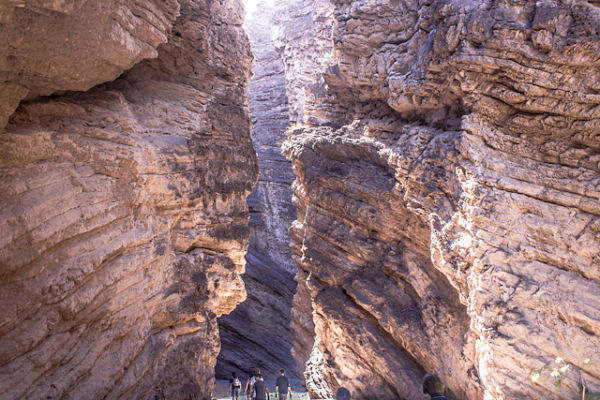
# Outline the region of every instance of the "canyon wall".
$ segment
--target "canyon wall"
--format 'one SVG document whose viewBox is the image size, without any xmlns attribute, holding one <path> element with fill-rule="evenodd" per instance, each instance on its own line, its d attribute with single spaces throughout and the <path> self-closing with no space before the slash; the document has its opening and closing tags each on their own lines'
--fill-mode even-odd
<svg viewBox="0 0 600 400">
<path fill-rule="evenodd" d="M 249 44 L 242 27 L 244 9 L 237 0 L 120 1 L 79 0 L 66 2 L 15 1 L 2 4 L 0 27 L 2 41 L 0 125 L 6 129 L 0 135 L 0 399 L 145 399 L 161 392 L 168 398 L 209 398 L 214 382 L 214 368 L 219 349 L 217 317 L 234 309 L 246 296 L 241 276 L 249 236 L 247 198 L 257 178 L 257 160 L 251 144 L 247 86 L 251 59 Z"/>
<path fill-rule="evenodd" d="M 314 70 L 302 95 L 290 96 L 291 105 L 305 126 L 293 127 L 283 147 L 297 177 L 294 186 L 298 217 L 291 228 L 292 250 L 299 267 L 292 325 L 307 329 L 294 329 L 296 356 L 306 362 L 314 338 L 318 352 L 309 359 L 307 374 L 319 375 L 309 387 L 314 394 L 329 393 L 344 385 L 358 398 L 421 398 L 420 381 L 425 372 L 437 372 L 453 397 L 458 399 L 581 398 L 580 383 L 585 382 L 587 394 L 600 392 L 600 120 L 600 35 L 600 6 L 595 1 L 331 1 L 333 53 L 320 70 Z M 288 83 L 308 78 L 290 61 L 315 56 L 323 46 L 283 38 Z M 306 32 L 320 32 L 328 27 L 328 18 L 311 17 Z M 280 22 L 290 30 L 306 21 L 292 12 Z M 335 106 L 324 110 L 311 105 L 321 103 Z M 556 378 L 550 372 L 567 364 Z M 312 313 L 312 321 L 297 319 Z"/>
<path fill-rule="evenodd" d="M 273 43 L 284 63 L 286 82 L 286 92 L 289 99 L 289 119 L 292 125 L 302 125 L 305 121 L 309 121 L 313 124 L 329 124 L 334 119 L 337 103 L 329 102 L 324 83 L 318 72 L 327 66 L 333 59 L 333 44 L 332 40 L 333 16 L 333 7 L 329 0 L 292 0 L 287 2 L 276 2 L 276 12 L 273 22 Z"/>
<path fill-rule="evenodd" d="M 336 120 L 335 113 L 336 108 L 333 102 L 329 102 L 325 84 L 319 72 L 325 69 L 333 59 L 333 5 L 327 0 L 295 0 L 286 2 L 276 2 L 276 11 L 273 26 L 272 42 L 284 63 L 286 91 L 289 104 L 289 117 L 292 129 L 303 125 L 305 120 L 311 119 L 312 124 L 327 124 Z M 298 283 L 294 297 L 290 327 L 294 337 L 292 352 L 299 372 L 303 371 L 303 378 L 310 393 L 319 398 L 333 397 L 324 378 L 324 370 L 319 347 L 314 344 L 318 342 L 315 332 L 309 293 L 305 284 L 306 273 L 300 268 L 295 276 Z"/>
<path fill-rule="evenodd" d="M 253 143 L 258 156 L 260 178 L 248 201 L 250 212 L 250 244 L 246 258 L 246 273 L 244 277 L 248 298 L 231 313 L 220 318 L 219 323 L 222 347 L 216 369 L 216 376 L 229 379 L 233 371 L 246 375 L 259 368 L 269 381 L 278 375 L 281 368 L 286 370 L 289 377 L 297 376 L 296 365 L 291 354 L 292 338 L 289 326 L 292 301 L 296 288 L 294 278 L 297 268 L 292 259 L 288 229 L 296 216 L 295 208 L 292 203 L 291 185 L 294 178 L 290 163 L 281 153 L 281 145 L 285 137 L 284 132 L 289 125 L 284 68 L 279 55 L 271 43 L 272 23 L 275 11 L 266 1 L 257 5 L 257 11 L 248 17 L 245 24 L 254 57 L 252 78 L 250 84 L 250 109 L 253 125 L 252 133 Z"/>
</svg>

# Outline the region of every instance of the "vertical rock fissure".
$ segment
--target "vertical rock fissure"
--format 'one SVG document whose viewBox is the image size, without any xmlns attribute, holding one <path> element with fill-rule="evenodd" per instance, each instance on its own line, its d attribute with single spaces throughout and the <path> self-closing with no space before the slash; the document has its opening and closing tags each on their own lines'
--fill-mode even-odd
<svg viewBox="0 0 600 400">
<path fill-rule="evenodd" d="M 251 235 L 249 248 L 246 257 L 246 273 L 243 277 L 248 295 L 247 300 L 241 304 L 230 314 L 219 318 L 221 349 L 216 368 L 216 375 L 220 378 L 229 378 L 234 370 L 244 378 L 256 368 L 260 369 L 269 383 L 278 375 L 279 369 L 284 368 L 290 377 L 298 378 L 295 361 L 291 353 L 293 339 L 290 329 L 290 318 L 293 297 L 296 291 L 295 273 L 297 268 L 291 257 L 288 229 L 297 215 L 292 202 L 291 185 L 294 177 L 290 163 L 281 153 L 281 146 L 289 120 L 284 68 L 281 58 L 272 44 L 273 22 L 275 10 L 268 2 L 261 2 L 254 13 L 247 15 L 245 25 L 254 56 L 253 73 L 249 88 L 251 113 L 253 125 L 252 138 L 258 157 L 260 176 L 256 187 L 248 199 Z"/>
</svg>

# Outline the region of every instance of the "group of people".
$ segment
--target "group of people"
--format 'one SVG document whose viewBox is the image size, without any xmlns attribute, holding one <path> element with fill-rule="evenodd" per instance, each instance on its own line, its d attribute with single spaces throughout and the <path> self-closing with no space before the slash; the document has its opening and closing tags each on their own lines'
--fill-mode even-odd
<svg viewBox="0 0 600 400">
<path fill-rule="evenodd" d="M 261 374 L 260 370 L 257 369 L 246 382 L 244 393 L 246 393 L 248 399 L 257 400 L 270 400 L 270 394 L 267 386 Z M 275 385 L 275 397 L 281 400 L 288 400 L 288 394 L 289 396 L 289 400 L 292 400 L 292 394 L 288 379 L 285 375 L 284 369 L 281 369 Z M 242 390 L 242 383 L 236 372 L 233 372 L 229 385 L 232 400 L 239 400 Z"/>
<path fill-rule="evenodd" d="M 247 380 L 244 392 L 248 395 L 246 398 L 256 400 L 270 400 L 270 396 L 268 388 L 259 370 L 255 370 L 251 377 Z M 445 386 L 436 374 L 427 374 L 423 380 L 423 393 L 429 395 L 432 400 L 451 400 L 444 396 Z M 276 379 L 275 392 L 275 396 L 282 400 L 287 400 L 289 395 L 289 399 L 292 400 L 292 394 L 288 379 L 285 375 L 284 369 L 280 369 L 280 376 Z M 230 391 L 232 400 L 238 400 L 241 393 L 242 383 L 234 371 L 230 380 Z M 336 393 L 336 400 L 350 400 L 350 392 L 344 388 L 340 388 Z"/>
</svg>

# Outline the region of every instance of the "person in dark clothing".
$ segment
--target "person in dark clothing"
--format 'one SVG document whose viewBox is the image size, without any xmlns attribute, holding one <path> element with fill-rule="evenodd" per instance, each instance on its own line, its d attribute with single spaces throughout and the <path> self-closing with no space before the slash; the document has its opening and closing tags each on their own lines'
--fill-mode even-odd
<svg viewBox="0 0 600 400">
<path fill-rule="evenodd" d="M 256 378 L 255 383 L 254 383 L 252 391 L 253 398 L 257 400 L 270 400 L 270 397 L 267 386 L 263 379 L 261 375 L 260 374 L 256 376 Z"/>
<path fill-rule="evenodd" d="M 289 392 L 290 400 L 292 399 L 291 387 L 290 389 L 288 378 L 285 375 L 284 369 L 280 369 L 280 375 L 276 381 L 275 392 L 276 390 L 276 396 L 278 395 L 280 400 L 287 400 L 287 396 Z"/>
<path fill-rule="evenodd" d="M 260 374 L 260 369 L 256 369 L 251 376 L 246 382 L 245 390 L 244 391 L 247 395 L 247 399 L 252 399 L 252 391 L 256 378 L 256 376 Z"/>
<path fill-rule="evenodd" d="M 237 376 L 236 372 L 232 372 L 232 377 L 229 382 L 230 384 L 230 391 L 232 399 L 233 400 L 238 400 L 240 395 L 241 389 L 241 381 Z"/>
<path fill-rule="evenodd" d="M 423 392 L 430 395 L 432 400 L 451 400 L 451 399 L 443 395 L 445 388 L 444 384 L 441 381 L 437 375 L 433 374 L 427 374 L 423 380 Z"/>
</svg>

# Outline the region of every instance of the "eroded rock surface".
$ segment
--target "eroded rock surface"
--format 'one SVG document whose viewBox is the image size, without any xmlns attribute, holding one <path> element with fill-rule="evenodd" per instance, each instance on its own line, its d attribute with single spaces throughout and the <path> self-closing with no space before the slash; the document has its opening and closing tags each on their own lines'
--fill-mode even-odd
<svg viewBox="0 0 600 400">
<path fill-rule="evenodd" d="M 257 11 L 244 22 L 249 36 L 254 57 L 253 70 L 254 75 L 250 83 L 250 108 L 253 121 L 253 143 L 258 155 L 260 178 L 253 192 L 249 198 L 251 238 L 247 256 L 247 267 L 244 279 L 249 298 L 233 312 L 219 319 L 222 348 L 216 371 L 217 376 L 228 379 L 233 371 L 249 373 L 258 367 L 269 380 L 279 375 L 279 369 L 285 368 L 289 377 L 296 377 L 296 365 L 291 354 L 292 338 L 290 327 L 290 314 L 296 286 L 294 279 L 297 268 L 292 259 L 288 230 L 296 215 L 292 200 L 291 184 L 294 178 L 290 162 L 281 153 L 281 145 L 285 137 L 284 133 L 289 124 L 284 70 L 282 60 L 270 41 L 275 10 L 266 1 L 258 4 Z"/>
<path fill-rule="evenodd" d="M 600 170 L 598 77 L 600 73 L 599 36 L 600 10 L 596 2 L 524 1 L 433 1 L 427 2 L 333 1 L 335 22 L 333 32 L 335 62 L 311 80 L 327 84 L 324 102 L 333 102 L 346 116 L 330 119 L 315 109 L 302 116 L 307 127 L 291 130 L 284 150 L 294 165 L 298 218 L 292 228 L 293 248 L 299 266 L 297 307 L 314 310 L 313 320 L 325 371 L 321 373 L 332 391 L 346 385 L 356 398 L 420 398 L 420 378 L 427 371 L 441 376 L 456 399 L 580 398 L 579 381 L 585 380 L 588 392 L 600 392 L 600 274 Z M 557 356 L 570 365 L 558 391 L 550 374 Z M 301 331 L 294 344 L 306 349 L 307 331 Z M 539 370 L 545 379 L 531 382 L 532 371 Z M 295 49 L 297 55 L 311 50 L 306 46 Z"/>
<path fill-rule="evenodd" d="M 320 76 L 319 72 L 334 59 L 333 51 L 332 30 L 334 21 L 333 16 L 333 5 L 327 0 L 292 0 L 276 3 L 276 12 L 273 22 L 273 44 L 277 49 L 284 63 L 286 82 L 286 91 L 289 101 L 289 119 L 292 124 L 302 125 L 306 120 L 314 124 L 326 124 L 332 122 L 337 108 L 337 104 L 329 102 L 324 83 Z"/>
<path fill-rule="evenodd" d="M 85 91 L 100 83 L 113 80 L 144 58 L 153 58 L 158 55 L 157 47 L 167 41 L 168 35 L 180 10 L 178 0 L 140 2 L 111 0 L 105 1 L 82 0 L 64 1 L 37 1 L 11 0 L 0 5 L 0 52 L 3 56 L 0 62 L 0 129 L 4 127 L 9 117 L 22 99 L 71 90 Z"/>
<path fill-rule="evenodd" d="M 338 115 L 344 116 L 344 109 L 337 113 L 337 105 L 329 100 L 324 81 L 319 72 L 325 69 L 334 61 L 333 48 L 333 5 L 327 0 L 294 0 L 276 3 L 277 10 L 273 22 L 274 29 L 272 40 L 284 63 L 291 127 L 301 127 L 308 118 L 311 124 L 325 124 L 336 123 Z M 292 353 L 296 362 L 298 371 L 304 371 L 305 383 L 312 396 L 319 398 L 333 397 L 325 379 L 322 354 L 315 344 L 319 340 L 316 336 L 309 290 L 303 282 L 308 273 L 299 268 L 295 279 L 300 283 L 297 287 L 293 302 L 292 315 L 290 327 L 294 337 Z"/>
<path fill-rule="evenodd" d="M 242 27 L 243 9 L 238 1 L 90 2 L 14 2 L 0 35 L 9 37 L 9 63 L 7 82 L 16 82 L 32 96 L 70 89 L 82 90 L 112 78 L 136 64 L 119 79 L 82 93 L 74 92 L 22 102 L 0 137 L 0 279 L 0 399 L 43 398 L 47 399 L 150 398 L 158 387 L 168 398 L 209 397 L 214 381 L 214 368 L 219 350 L 217 317 L 234 309 L 246 296 L 241 274 L 249 236 L 247 200 L 257 177 L 256 156 L 251 144 L 247 89 L 251 55 Z M 24 22 L 34 30 L 26 42 L 15 39 L 24 35 Z M 46 34 L 45 51 L 38 51 L 38 35 Z"/>
</svg>

